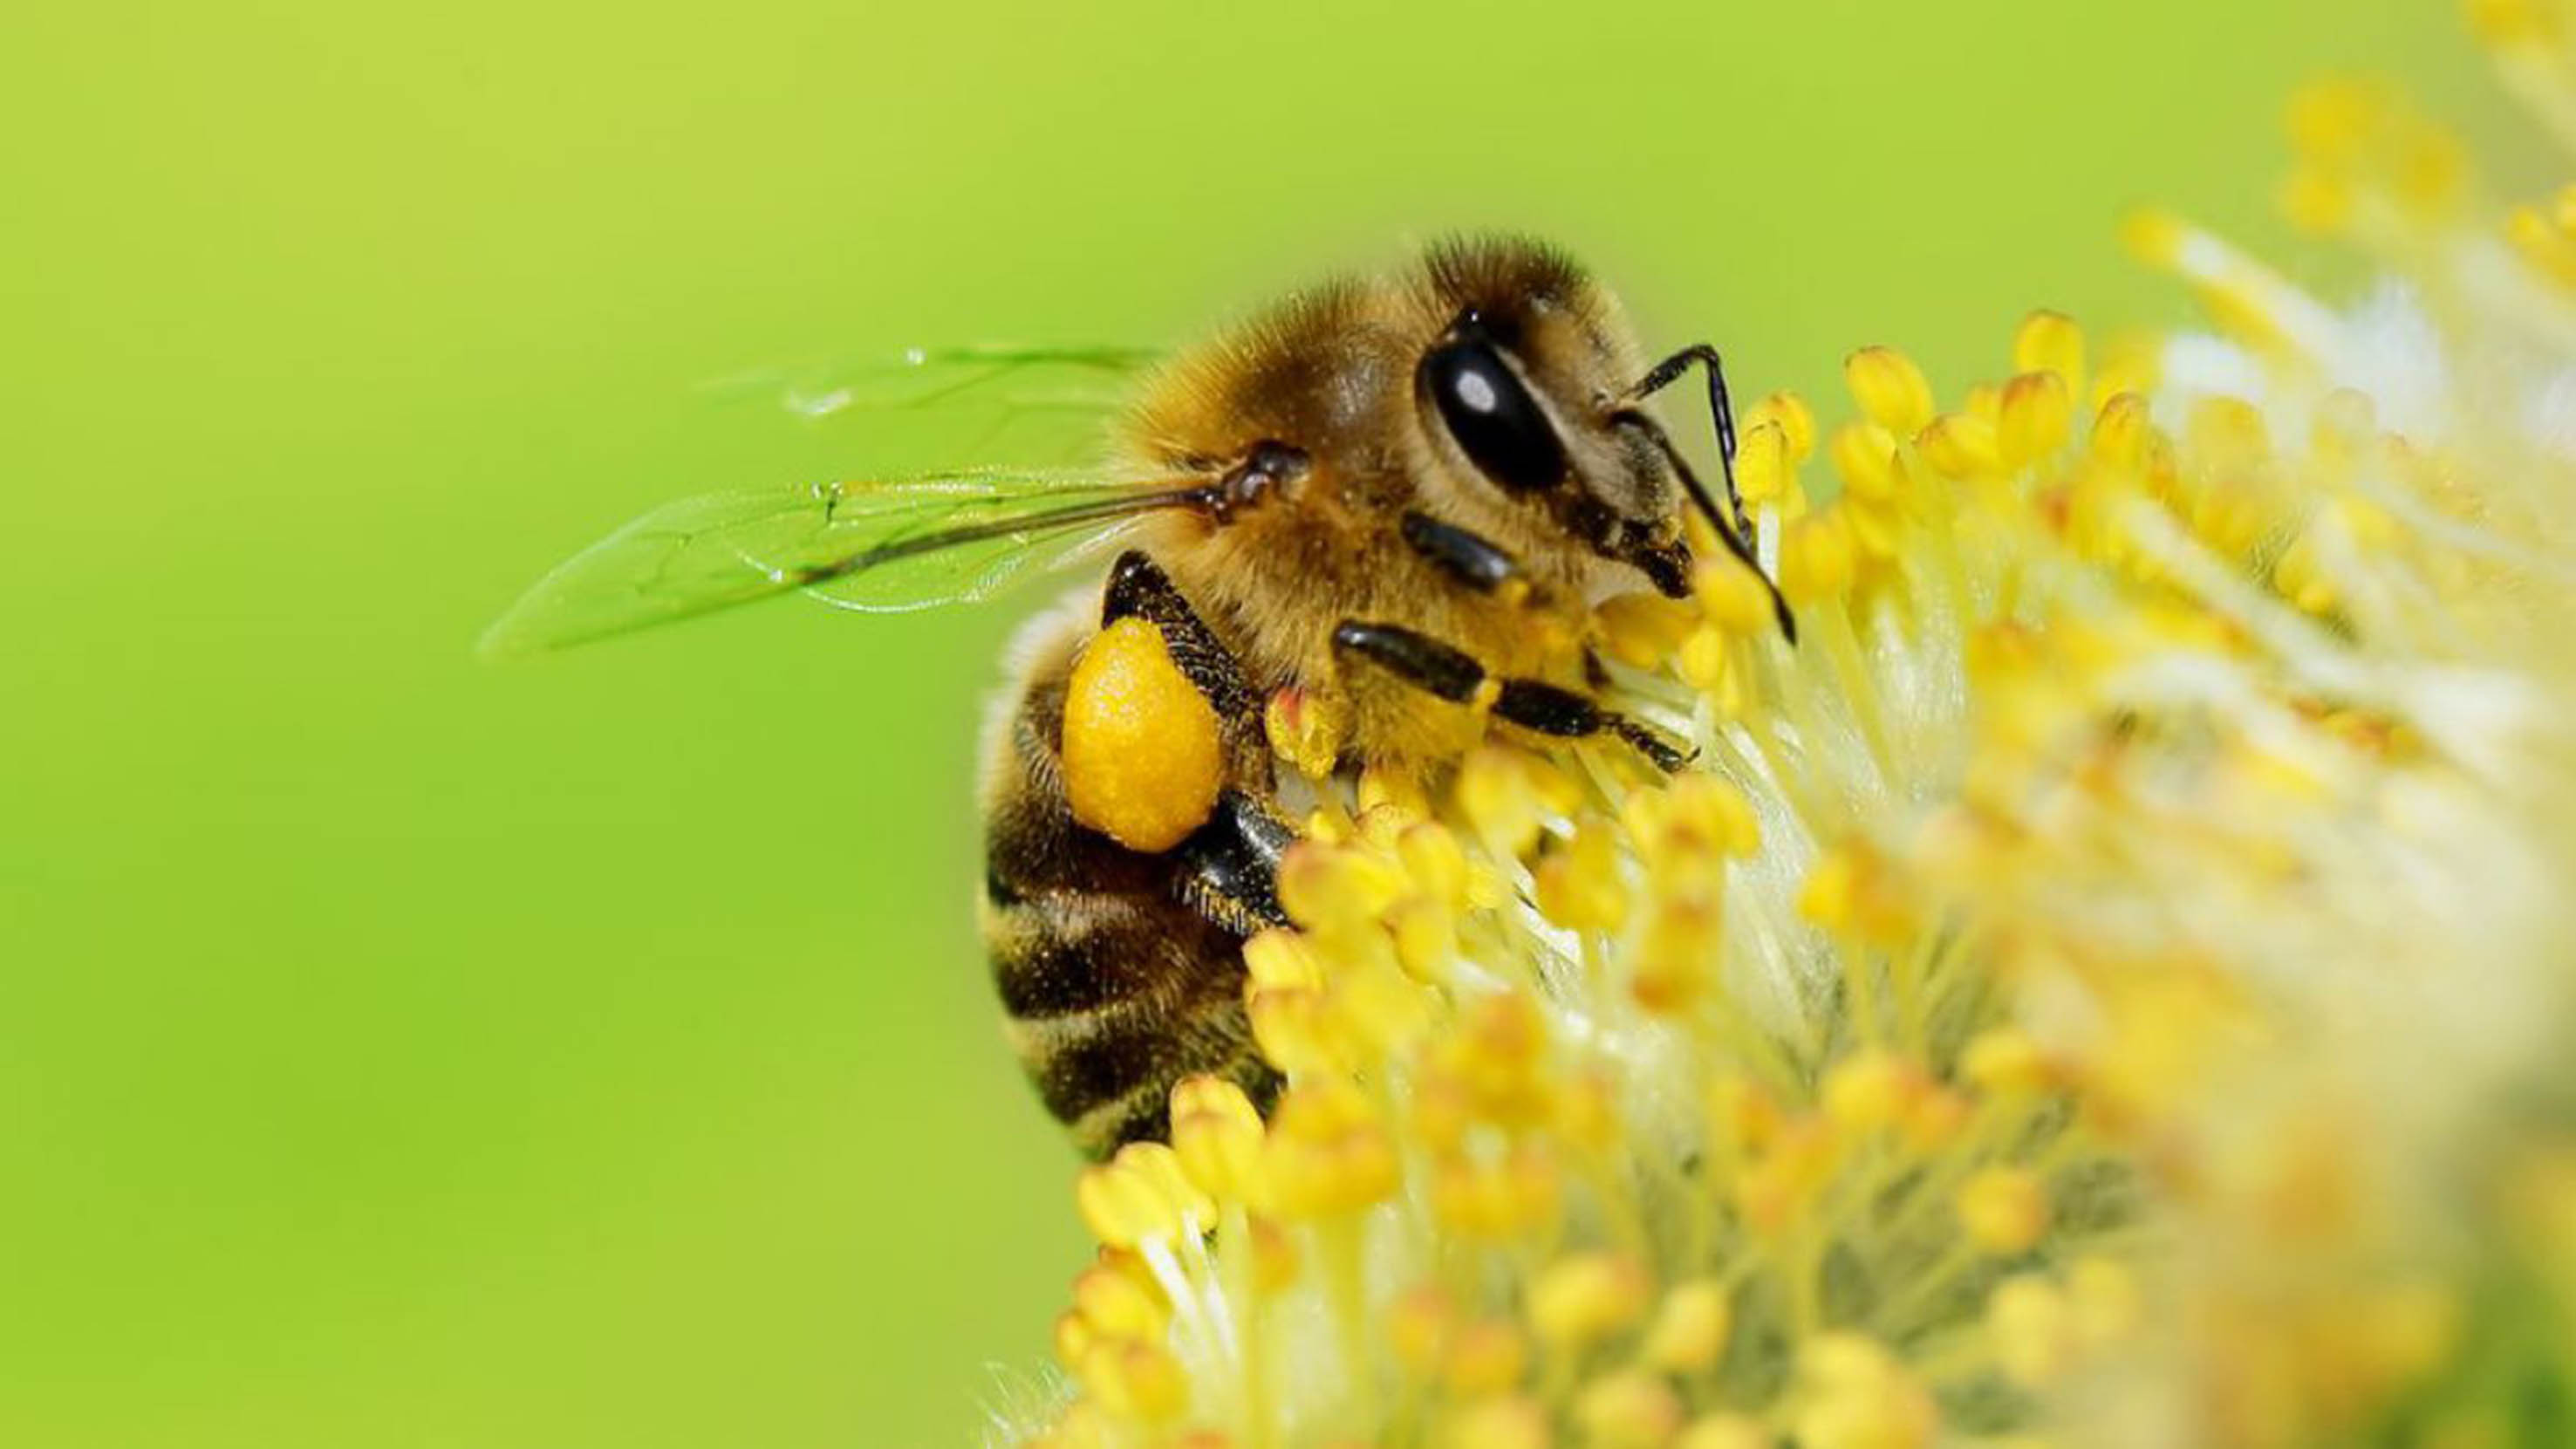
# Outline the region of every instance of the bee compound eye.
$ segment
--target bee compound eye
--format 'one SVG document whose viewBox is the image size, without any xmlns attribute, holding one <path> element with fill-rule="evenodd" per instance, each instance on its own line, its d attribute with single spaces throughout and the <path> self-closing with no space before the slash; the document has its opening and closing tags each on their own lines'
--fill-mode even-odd
<svg viewBox="0 0 2576 1449">
<path fill-rule="evenodd" d="M 1512 491 L 1530 491 L 1553 486 L 1566 476 L 1565 450 L 1544 411 L 1491 341 L 1471 336 L 1440 344 L 1424 356 L 1418 373 L 1450 435 L 1476 467 L 1496 484 Z"/>
</svg>

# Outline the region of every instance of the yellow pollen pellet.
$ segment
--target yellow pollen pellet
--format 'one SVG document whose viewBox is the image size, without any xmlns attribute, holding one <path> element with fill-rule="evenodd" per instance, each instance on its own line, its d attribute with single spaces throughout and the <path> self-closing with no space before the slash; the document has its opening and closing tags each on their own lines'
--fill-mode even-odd
<svg viewBox="0 0 2576 1449">
<path fill-rule="evenodd" d="M 1867 347 L 1848 356 L 1845 365 L 1846 381 L 1865 416 L 1888 433 L 1908 437 L 1929 422 L 1935 408 L 1930 386 L 1917 365 L 1907 356 L 1888 347 Z"/>
<path fill-rule="evenodd" d="M 1586 1252 L 1561 1259 L 1541 1272 L 1528 1291 L 1527 1313 L 1532 1327 L 1541 1339 L 1560 1348 L 1580 1348 L 1628 1325 L 1642 1313 L 1651 1294 L 1652 1282 L 1645 1270 L 1632 1259 L 1606 1252 Z"/>
<path fill-rule="evenodd" d="M 1957 1199 L 1958 1221 L 1971 1242 L 1987 1252 L 2005 1256 L 2025 1251 L 2038 1242 L 2050 1222 L 2046 1188 L 2032 1173 L 2019 1168 L 1991 1167 L 1976 1172 L 1959 1191 Z"/>
<path fill-rule="evenodd" d="M 1222 756 L 1218 722 L 1212 706 L 1173 661 L 1158 628 L 1132 616 L 1109 624 L 1088 642 L 1070 674 L 1065 701 L 1060 750 L 1068 807 L 1077 821 L 1133 849 L 1150 853 L 1171 849 L 1209 818 L 1222 785 Z"/>
</svg>

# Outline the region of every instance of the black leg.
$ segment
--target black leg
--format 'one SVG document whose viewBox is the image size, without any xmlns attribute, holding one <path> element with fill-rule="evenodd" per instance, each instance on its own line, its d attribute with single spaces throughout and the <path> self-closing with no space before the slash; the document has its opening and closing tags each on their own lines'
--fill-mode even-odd
<svg viewBox="0 0 2576 1449">
<path fill-rule="evenodd" d="M 1518 581 L 1527 586 L 1517 563 L 1507 551 L 1472 531 L 1411 510 L 1401 517 L 1401 536 L 1412 550 L 1477 592 L 1492 594 Z"/>
<path fill-rule="evenodd" d="M 1579 693 L 1534 680 L 1504 679 L 1490 685 L 1492 716 L 1537 733 L 1573 739 L 1606 732 L 1625 742 L 1668 773 L 1679 769 L 1692 758 L 1648 727 L 1601 707 Z M 1337 626 L 1332 640 L 1340 655 L 1361 659 L 1436 697 L 1463 705 L 1474 701 L 1488 689 L 1488 672 L 1466 652 L 1399 625 L 1346 621 Z"/>
<path fill-rule="evenodd" d="M 1137 616 L 1157 627 L 1177 666 L 1205 695 L 1221 717 L 1233 722 L 1258 717 L 1260 707 L 1231 652 L 1217 639 L 1160 567 L 1142 551 L 1123 552 L 1113 566 L 1103 600 L 1102 625 Z"/>
<path fill-rule="evenodd" d="M 1281 855 L 1296 838 L 1294 829 L 1253 796 L 1230 790 L 1223 795 L 1210 819 L 1174 850 L 1183 867 L 1177 882 L 1182 902 L 1211 921 L 1241 935 L 1289 923 L 1276 895 L 1276 872 Z"/>
<path fill-rule="evenodd" d="M 1720 451 L 1722 480 L 1736 530 L 1749 546 L 1754 540 L 1753 529 L 1741 499 L 1732 467 L 1737 445 L 1730 398 L 1720 355 L 1710 343 L 1697 343 L 1666 358 L 1651 369 L 1631 390 L 1631 399 L 1643 399 L 1671 384 L 1695 365 L 1705 366 L 1708 394 Z"/>
</svg>

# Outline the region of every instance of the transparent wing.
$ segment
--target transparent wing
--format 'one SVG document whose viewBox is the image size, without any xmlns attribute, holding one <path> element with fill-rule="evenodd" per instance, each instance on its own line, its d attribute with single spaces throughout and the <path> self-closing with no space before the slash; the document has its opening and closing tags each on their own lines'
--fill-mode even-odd
<svg viewBox="0 0 2576 1449">
<path fill-rule="evenodd" d="M 790 592 L 809 592 L 843 607 L 891 612 L 980 599 L 1024 571 L 1103 544 L 1145 513 L 1210 502 L 1210 490 L 1197 480 L 1118 478 L 1092 473 L 989 472 L 938 475 L 895 481 L 823 484 L 780 494 L 719 494 L 679 501 L 637 519 L 553 570 L 486 632 L 480 648 L 488 655 L 517 656 L 559 649 Z"/>
<path fill-rule="evenodd" d="M 1125 400 L 1136 377 L 1159 357 L 1155 349 L 1120 345 L 1046 346 L 989 343 L 947 347 L 916 347 L 878 358 L 834 361 L 816 365 L 760 369 L 706 383 L 703 390 L 722 396 L 770 402 L 808 420 L 911 414 L 936 415 L 951 445 L 978 452 L 1006 433 L 1087 439 L 1096 424 Z"/>
</svg>

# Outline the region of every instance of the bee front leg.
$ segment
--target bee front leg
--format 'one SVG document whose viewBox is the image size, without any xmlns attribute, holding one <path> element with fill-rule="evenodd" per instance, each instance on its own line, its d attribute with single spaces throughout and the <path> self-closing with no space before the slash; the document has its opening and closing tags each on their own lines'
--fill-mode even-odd
<svg viewBox="0 0 2576 1449">
<path fill-rule="evenodd" d="M 1490 677 L 1482 665 L 1466 652 L 1400 625 L 1344 620 L 1333 632 L 1336 653 L 1382 670 L 1401 681 L 1451 703 L 1488 708 L 1493 717 L 1535 733 L 1568 739 L 1608 734 L 1631 746 L 1666 773 L 1680 770 L 1692 757 L 1646 725 L 1600 706 L 1582 694 L 1535 680 Z"/>
</svg>

